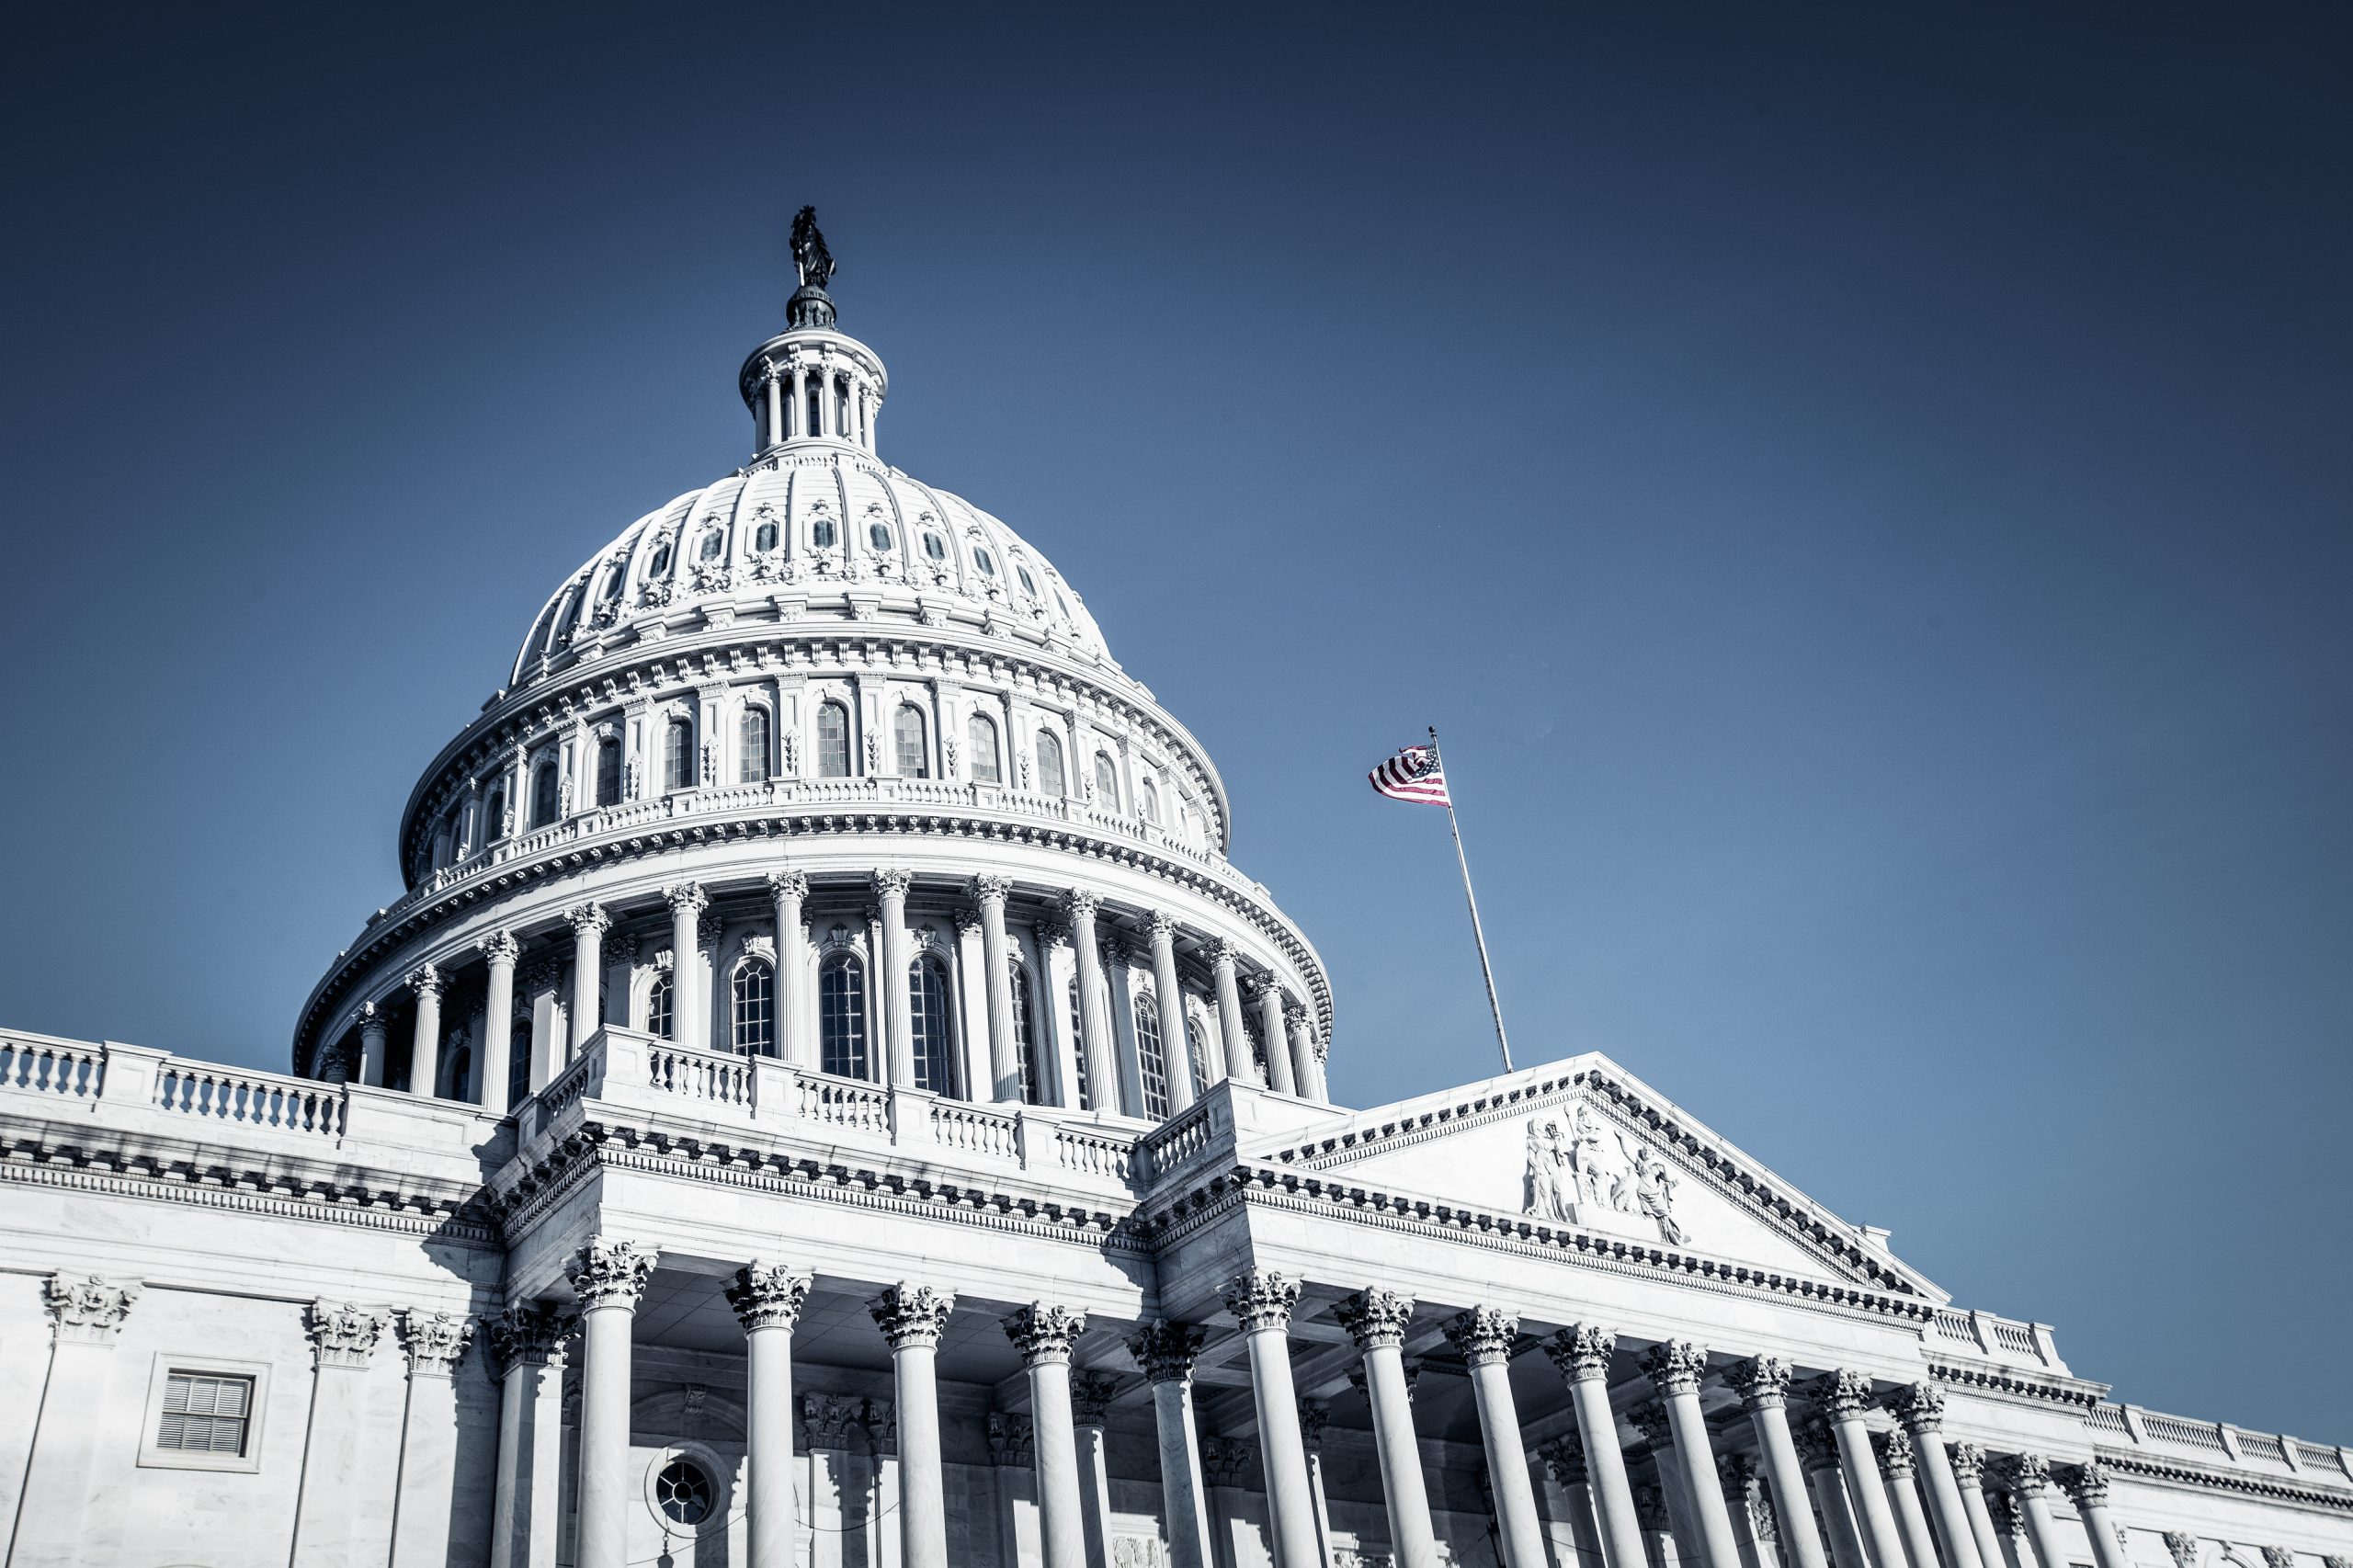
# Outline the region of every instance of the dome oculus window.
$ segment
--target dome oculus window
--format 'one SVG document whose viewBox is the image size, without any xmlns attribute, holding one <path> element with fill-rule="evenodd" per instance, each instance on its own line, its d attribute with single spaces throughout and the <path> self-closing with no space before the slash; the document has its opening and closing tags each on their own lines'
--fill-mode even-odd
<svg viewBox="0 0 2353 1568">
<path fill-rule="evenodd" d="M 892 535 L 888 526 L 880 522 L 874 522 L 868 528 L 870 547 L 877 551 L 889 551 L 892 545 Z"/>
<path fill-rule="evenodd" d="M 654 1489 L 656 1505 L 666 1522 L 691 1528 L 702 1525 L 711 1513 L 714 1497 L 712 1483 L 708 1474 L 693 1460 L 682 1458 L 673 1460 L 657 1474 Z"/>
</svg>

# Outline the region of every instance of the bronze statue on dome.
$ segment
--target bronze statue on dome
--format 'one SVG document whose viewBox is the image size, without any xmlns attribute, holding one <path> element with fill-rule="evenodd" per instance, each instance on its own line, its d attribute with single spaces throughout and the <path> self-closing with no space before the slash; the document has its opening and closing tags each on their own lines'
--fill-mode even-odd
<svg viewBox="0 0 2353 1568">
<path fill-rule="evenodd" d="M 803 206 L 791 224 L 790 244 L 801 286 L 822 290 L 826 287 L 835 269 L 835 264 L 816 222 L 814 206 Z"/>
</svg>

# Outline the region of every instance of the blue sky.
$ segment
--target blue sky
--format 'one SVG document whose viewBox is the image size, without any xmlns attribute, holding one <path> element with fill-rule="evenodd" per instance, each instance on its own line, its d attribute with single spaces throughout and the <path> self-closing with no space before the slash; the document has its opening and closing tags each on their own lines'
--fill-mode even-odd
<svg viewBox="0 0 2353 1568">
<path fill-rule="evenodd" d="M 1091 10 L 472 9 L 406 6 L 58 13 L 26 20 L 0 70 L 8 368 L 0 384 L 11 744 L 0 778 L 0 1023 L 281 1067 L 296 1004 L 369 911 L 397 894 L 392 829 L 415 771 L 495 687 L 543 594 L 627 521 L 746 455 L 734 367 L 781 319 L 790 211 L 815 202 L 837 257 L 842 320 L 892 367 L 883 454 L 1008 519 L 1084 590 L 1122 661 L 1209 744 L 1235 803 L 1235 856 L 1312 933 L 1336 980 L 1336 1092 L 1365 1105 L 1486 1074 L 1493 1049 L 1442 815 L 1374 798 L 1363 772 L 1430 722 L 1443 728 L 1512 1033 L 1524 1061 L 1600 1048 L 1977 1306 L 2052 1323 L 2073 1368 L 2152 1406 L 2348 1442 L 2353 1372 L 2328 1345 L 2353 1278 L 2345 1162 L 2353 873 L 2353 300 L 2346 13 L 2084 6 L 1927 19 L 1870 8 L 1227 9 L 1108 20 Z"/>
</svg>

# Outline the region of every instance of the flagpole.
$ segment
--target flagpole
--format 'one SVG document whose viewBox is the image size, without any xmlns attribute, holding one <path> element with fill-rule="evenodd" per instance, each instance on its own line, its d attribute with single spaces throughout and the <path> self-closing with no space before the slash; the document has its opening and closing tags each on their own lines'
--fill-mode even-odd
<svg viewBox="0 0 2353 1568">
<path fill-rule="evenodd" d="M 1469 910 L 1505 1072 L 1514 1071 L 1494 978 L 1459 827 L 1451 800 L 1451 780 L 1447 785 L 1447 809 L 1463 881 Z M 1433 760 L 1443 773 L 1442 756 L 1434 725 L 1428 727 Z"/>
</svg>

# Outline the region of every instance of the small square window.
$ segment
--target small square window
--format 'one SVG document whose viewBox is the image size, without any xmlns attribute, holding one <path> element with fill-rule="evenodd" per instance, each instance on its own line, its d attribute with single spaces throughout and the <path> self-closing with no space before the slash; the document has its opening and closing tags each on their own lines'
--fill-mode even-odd
<svg viewBox="0 0 2353 1568">
<path fill-rule="evenodd" d="M 142 1467 L 213 1470 L 251 1472 L 258 1471 L 264 1414 L 267 1407 L 269 1368 L 258 1363 L 157 1355 L 154 1364 L 138 1464 Z"/>
</svg>

